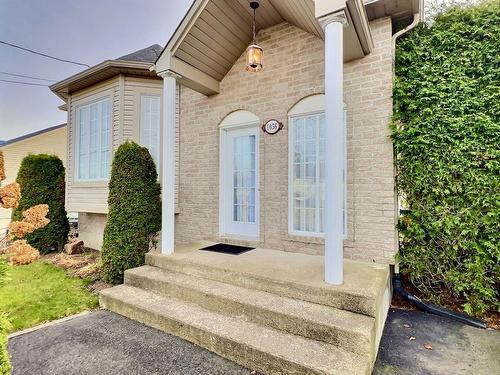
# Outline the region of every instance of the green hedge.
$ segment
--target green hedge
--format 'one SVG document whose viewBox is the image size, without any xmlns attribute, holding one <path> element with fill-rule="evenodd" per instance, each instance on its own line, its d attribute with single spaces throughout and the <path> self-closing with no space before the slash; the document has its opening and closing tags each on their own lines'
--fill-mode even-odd
<svg viewBox="0 0 500 375">
<path fill-rule="evenodd" d="M 38 154 L 26 156 L 22 161 L 18 172 L 16 181 L 19 183 L 21 190 L 21 198 L 18 207 L 12 211 L 12 220 L 22 220 L 22 211 L 39 204 L 47 204 L 49 207 L 49 212 L 47 216 L 50 220 L 50 223 L 44 227 L 26 236 L 28 243 L 42 253 L 45 253 L 56 250 L 61 250 L 67 241 L 69 229 L 69 225 L 65 208 L 65 169 L 61 160 L 55 155 Z"/>
<path fill-rule="evenodd" d="M 398 187 L 409 211 L 400 219 L 401 246 L 399 256 L 402 272 L 408 274 L 412 282 L 424 293 L 425 297 L 439 302 L 443 292 L 462 302 L 466 313 L 479 314 L 491 309 L 499 311 L 500 267 L 500 59 L 500 1 L 495 1 L 470 9 L 453 9 L 438 18 L 433 26 L 420 25 L 398 42 L 396 54 L 396 78 L 394 90 L 394 115 L 393 138 L 397 153 Z"/>
<path fill-rule="evenodd" d="M 8 354 L 7 349 L 7 333 L 10 327 L 10 322 L 9 322 L 7 314 L 3 313 L 0 313 L 0 375 L 9 375 L 11 372 L 11 368 Z M 0 287 L 5 283 L 6 279 L 7 265 L 5 261 L 0 258 Z"/>
<path fill-rule="evenodd" d="M 7 347 L 7 332 L 10 327 L 10 324 L 7 318 L 7 314 L 0 312 L 0 375 L 10 375 L 11 369 Z"/>
<path fill-rule="evenodd" d="M 144 264 L 144 255 L 148 251 L 153 238 L 161 228 L 161 191 L 154 162 L 147 149 L 129 141 L 121 145 L 116 152 L 113 161 L 109 189 L 108 205 L 109 209 L 108 218 L 105 230 L 101 256 L 103 277 L 106 282 L 119 283 L 123 281 L 123 273 L 127 269 L 139 266 Z"/>
</svg>

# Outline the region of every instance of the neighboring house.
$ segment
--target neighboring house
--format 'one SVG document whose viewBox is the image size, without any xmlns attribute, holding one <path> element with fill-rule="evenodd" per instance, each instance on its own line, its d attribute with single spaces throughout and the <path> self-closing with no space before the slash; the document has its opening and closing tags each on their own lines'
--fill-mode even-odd
<svg viewBox="0 0 500 375">
<path fill-rule="evenodd" d="M 108 210 L 107 200 L 110 169 L 114 151 L 128 138 L 148 147 L 157 164 L 160 158 L 160 135 L 162 79 L 149 69 L 161 52 L 162 46 L 153 45 L 114 60 L 108 60 L 55 84 L 51 86 L 51 90 L 67 103 L 63 106 L 68 112 L 68 144 L 66 190 L 66 211 L 78 212 L 79 238 L 83 240 L 88 248 L 100 249 Z"/>
<path fill-rule="evenodd" d="M 72 86 L 61 82 L 51 88 L 68 101 L 70 132 L 68 165 L 73 167 L 68 184 L 67 205 L 74 210 L 99 213 L 104 224 L 106 185 L 113 150 L 126 138 L 133 138 L 143 126 L 161 135 L 160 176 L 162 187 L 162 212 L 161 253 L 148 253 L 145 266 L 125 272 L 125 284 L 101 292 L 102 306 L 190 340 L 261 373 L 371 373 L 391 297 L 390 270 L 397 248 L 397 197 L 395 192 L 393 154 L 389 125 L 392 117 L 393 47 L 395 29 L 408 26 L 421 17 L 422 5 L 418 0 L 264 0 L 254 14 L 249 7 L 255 1 L 195 0 L 177 29 L 147 74 L 158 90 L 155 102 L 139 106 L 141 89 L 128 98 L 115 92 L 127 92 L 127 75 L 122 71 L 114 80 L 112 92 L 92 67 L 86 73 L 94 86 L 78 87 L 62 95 L 58 88 Z M 96 121 L 113 143 L 90 142 L 99 156 L 93 165 L 72 143 L 87 142 L 85 137 L 71 136 L 78 126 L 85 136 L 91 127 L 86 112 L 94 99 L 100 105 L 96 111 L 115 114 Z M 238 256 L 198 251 L 205 244 L 215 243 L 246 245 L 256 249 Z M 93 174 L 93 181 L 81 181 L 74 157 L 84 159 L 84 177 Z M 257 38 L 252 42 L 253 13 L 256 18 Z M 152 72 L 163 78 L 163 84 L 154 77 Z"/>
<path fill-rule="evenodd" d="M 6 180 L 3 181 L 3 186 L 16 180 L 17 175 L 22 159 L 29 154 L 52 154 L 58 156 L 65 165 L 67 150 L 67 129 L 66 124 L 63 124 L 51 127 L 6 141 L 3 141 L 0 145 L 0 151 L 4 153 Z M 0 233 L 4 233 L 10 223 L 11 217 L 11 210 L 0 208 Z"/>
</svg>

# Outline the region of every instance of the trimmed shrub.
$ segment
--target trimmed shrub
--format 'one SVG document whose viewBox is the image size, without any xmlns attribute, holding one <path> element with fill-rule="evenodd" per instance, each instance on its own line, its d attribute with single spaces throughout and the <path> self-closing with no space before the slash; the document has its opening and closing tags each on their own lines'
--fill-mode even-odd
<svg viewBox="0 0 500 375">
<path fill-rule="evenodd" d="M 7 349 L 7 333 L 11 326 L 9 322 L 7 314 L 3 313 L 0 313 L 0 375 L 11 375 L 11 369 L 9 357 Z"/>
<path fill-rule="evenodd" d="M 46 253 L 56 250 L 61 250 L 67 241 L 69 229 L 69 224 L 65 207 L 65 169 L 61 160 L 56 155 L 39 154 L 26 156 L 22 161 L 17 175 L 16 182 L 21 186 L 21 198 L 18 207 L 13 210 L 12 217 L 13 221 L 21 221 L 23 218 L 23 212 L 32 207 L 39 204 L 46 204 L 50 207 L 47 217 L 50 221 L 46 226 L 26 236 L 28 243 L 42 253 Z"/>
<path fill-rule="evenodd" d="M 0 375 L 9 375 L 11 370 L 9 358 L 7 350 L 7 333 L 11 326 L 6 313 L 0 313 Z M 4 284 L 6 279 L 7 265 L 5 261 L 0 258 L 0 287 Z"/>
<path fill-rule="evenodd" d="M 466 312 L 479 315 L 489 310 L 500 310 L 499 294 L 500 286 L 500 72 L 499 48 L 500 34 L 500 1 L 493 1 L 473 8 L 453 9 L 438 17 L 432 27 L 421 25 L 405 36 L 397 45 L 396 58 L 396 78 L 394 90 L 394 115 L 393 138 L 396 147 L 398 171 L 398 187 L 408 209 L 399 222 L 401 241 L 399 256 L 402 270 L 426 298 L 439 302 L 445 294 L 462 303 Z"/>
<path fill-rule="evenodd" d="M 114 156 L 109 186 L 108 209 L 108 218 L 104 234 L 103 244 L 101 256 L 103 277 L 106 282 L 113 283 L 119 283 L 123 281 L 123 274 L 125 270 L 143 265 L 145 253 L 149 250 L 153 238 L 161 228 L 161 191 L 155 164 L 147 148 L 142 147 L 135 143 L 128 141 L 120 146 Z"/>
<path fill-rule="evenodd" d="M 8 266 L 6 261 L 0 257 L 0 287 L 5 283 L 7 275 Z"/>
</svg>

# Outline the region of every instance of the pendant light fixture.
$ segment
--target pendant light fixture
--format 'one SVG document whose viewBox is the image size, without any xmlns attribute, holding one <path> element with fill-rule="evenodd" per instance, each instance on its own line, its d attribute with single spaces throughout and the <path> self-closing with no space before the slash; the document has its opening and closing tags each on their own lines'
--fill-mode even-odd
<svg viewBox="0 0 500 375">
<path fill-rule="evenodd" d="M 255 18 L 256 10 L 259 6 L 259 1 L 251 1 L 250 6 L 253 10 L 253 37 L 252 44 L 248 47 L 246 51 L 247 57 L 247 62 L 246 71 L 257 72 L 261 70 L 263 65 L 263 49 L 255 43 L 256 36 L 256 32 L 255 27 L 256 29 Z"/>
</svg>

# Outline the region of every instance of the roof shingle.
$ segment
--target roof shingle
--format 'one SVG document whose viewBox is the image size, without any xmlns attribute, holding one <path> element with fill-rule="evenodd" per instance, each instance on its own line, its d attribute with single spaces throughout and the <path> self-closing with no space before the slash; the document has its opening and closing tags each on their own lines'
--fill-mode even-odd
<svg viewBox="0 0 500 375">
<path fill-rule="evenodd" d="M 163 47 L 157 44 L 155 44 L 145 48 L 117 58 L 116 60 L 132 61 L 143 62 L 147 62 L 154 63 L 163 50 Z"/>
</svg>

